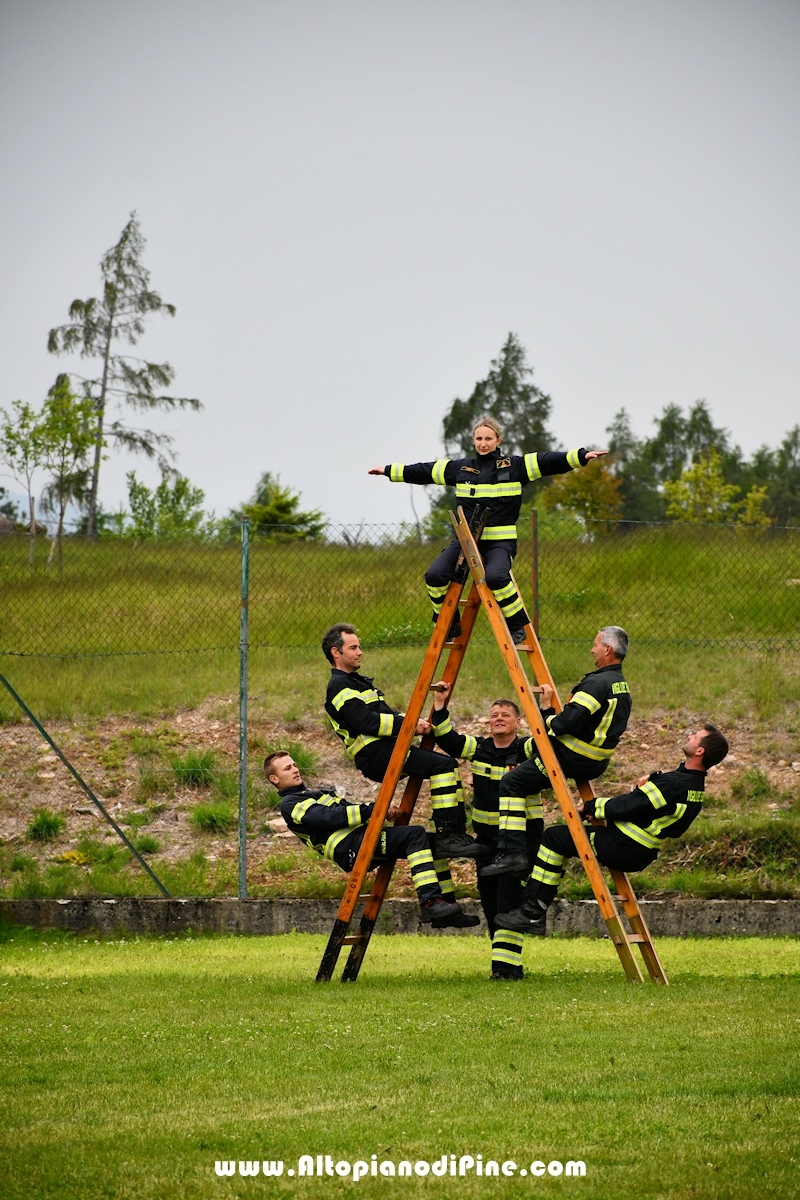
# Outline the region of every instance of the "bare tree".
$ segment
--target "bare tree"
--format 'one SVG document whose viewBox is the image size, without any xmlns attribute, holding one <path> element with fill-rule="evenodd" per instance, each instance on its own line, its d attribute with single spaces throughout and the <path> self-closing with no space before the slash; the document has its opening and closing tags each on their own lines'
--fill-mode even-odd
<svg viewBox="0 0 800 1200">
<path fill-rule="evenodd" d="M 150 276 L 142 262 L 145 242 L 134 211 L 122 232 L 116 245 L 104 254 L 100 264 L 103 283 L 101 299 L 74 300 L 69 310 L 70 323 L 50 330 L 47 350 L 57 355 L 77 353 L 83 358 L 98 359 L 102 369 L 96 378 L 81 378 L 85 397 L 93 402 L 96 418 L 94 434 L 94 456 L 88 502 L 87 537 L 95 536 L 99 476 L 105 439 L 121 447 L 153 457 L 167 470 L 173 438 L 167 434 L 129 427 L 118 418 L 107 422 L 107 409 L 112 400 L 141 412 L 182 408 L 201 409 L 200 400 L 164 395 L 160 389 L 169 387 L 175 376 L 169 362 L 158 364 L 113 351 L 117 344 L 136 345 L 144 333 L 146 318 L 154 313 L 175 316 L 175 307 L 162 301 L 161 296 L 150 288 Z"/>
</svg>

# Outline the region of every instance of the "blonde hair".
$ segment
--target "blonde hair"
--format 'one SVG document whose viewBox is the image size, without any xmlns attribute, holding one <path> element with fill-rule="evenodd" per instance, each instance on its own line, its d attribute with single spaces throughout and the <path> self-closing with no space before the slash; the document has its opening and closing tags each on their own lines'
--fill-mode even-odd
<svg viewBox="0 0 800 1200">
<path fill-rule="evenodd" d="M 498 422 L 491 416 L 484 416 L 477 422 L 473 428 L 473 437 L 479 427 L 485 426 L 489 428 L 497 435 L 498 442 L 502 440 L 502 429 Z"/>
</svg>

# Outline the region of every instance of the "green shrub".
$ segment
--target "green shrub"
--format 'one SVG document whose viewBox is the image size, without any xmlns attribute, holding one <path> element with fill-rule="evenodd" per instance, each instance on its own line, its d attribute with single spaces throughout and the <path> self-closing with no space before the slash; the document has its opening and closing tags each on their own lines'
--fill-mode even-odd
<svg viewBox="0 0 800 1200">
<path fill-rule="evenodd" d="M 10 871 L 18 872 L 36 868 L 36 860 L 30 856 L 22 854 L 14 854 L 10 861 Z"/>
<path fill-rule="evenodd" d="M 127 815 L 124 821 L 125 824 L 131 827 L 136 828 L 146 825 L 151 821 L 151 814 L 144 812 L 135 812 Z"/>
<path fill-rule="evenodd" d="M 761 801 L 772 797 L 775 790 L 766 773 L 757 767 L 749 767 L 732 778 L 730 787 L 732 795 L 738 800 L 749 801 Z"/>
<path fill-rule="evenodd" d="M 205 750 L 201 751 L 189 750 L 183 758 L 173 757 L 170 762 L 175 778 L 180 785 L 191 787 L 207 787 L 214 781 L 215 773 L 215 753 L 211 750 Z"/>
<path fill-rule="evenodd" d="M 148 764 L 141 767 L 137 794 L 137 800 L 141 803 L 147 802 L 155 795 L 161 794 L 174 795 L 175 785 L 175 776 L 169 768 L 157 767 Z"/>
<path fill-rule="evenodd" d="M 218 833 L 225 833 L 234 828 L 237 822 L 236 816 L 229 804 L 221 802 L 207 804 L 201 803 L 196 805 L 190 817 L 190 823 L 197 832 Z"/>
<path fill-rule="evenodd" d="M 44 807 L 34 810 L 34 815 L 27 827 L 27 835 L 30 840 L 44 842 L 56 839 L 63 829 L 66 823 L 64 817 Z"/>
<path fill-rule="evenodd" d="M 161 845 L 157 838 L 151 835 L 146 834 L 139 837 L 134 844 L 137 850 L 141 854 L 152 854 L 156 853 L 161 849 Z"/>
</svg>

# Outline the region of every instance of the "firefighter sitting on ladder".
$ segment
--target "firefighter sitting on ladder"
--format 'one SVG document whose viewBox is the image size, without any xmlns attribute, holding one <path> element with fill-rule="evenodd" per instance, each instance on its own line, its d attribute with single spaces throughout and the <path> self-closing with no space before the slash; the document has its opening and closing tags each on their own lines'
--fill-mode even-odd
<svg viewBox="0 0 800 1200">
<path fill-rule="evenodd" d="M 524 641 L 524 627 L 529 621 L 523 602 L 510 576 L 511 566 L 516 553 L 517 523 L 521 506 L 523 488 L 540 477 L 566 473 L 604 455 L 607 451 L 586 451 L 583 447 L 566 452 L 547 451 L 522 455 L 506 454 L 500 449 L 502 430 L 495 418 L 484 416 L 473 429 L 476 457 L 411 464 L 394 463 L 370 469 L 369 475 L 386 475 L 391 481 L 425 485 L 434 484 L 455 486 L 456 498 L 469 523 L 476 505 L 489 505 L 490 515 L 478 545 L 484 564 L 487 584 L 491 589 L 516 644 Z M 425 580 L 436 620 L 441 609 L 461 551 L 459 542 L 455 539 L 435 560 L 427 570 Z M 460 623 L 455 616 L 450 631 L 450 638 L 460 635 Z"/>
<path fill-rule="evenodd" d="M 549 707 L 553 691 L 547 684 L 542 687 L 541 707 L 551 745 L 566 777 L 580 782 L 597 778 L 605 771 L 614 750 L 627 726 L 631 709 L 630 690 L 620 668 L 628 649 L 628 635 L 619 626 L 606 626 L 599 631 L 591 648 L 596 669 L 585 676 L 575 687 L 561 713 L 557 714 Z M 481 868 L 481 874 L 489 876 L 529 870 L 525 849 L 526 811 L 530 795 L 553 785 L 541 760 L 535 753 L 529 760 L 504 777 L 500 785 L 500 803 L 498 853 L 492 862 Z"/>
<path fill-rule="evenodd" d="M 322 638 L 322 649 L 332 668 L 326 696 L 325 709 L 334 730 L 344 743 L 347 754 L 366 778 L 378 782 L 383 781 L 403 720 L 403 714 L 392 709 L 372 679 L 359 674 L 362 652 L 354 626 L 346 623 L 337 623 L 328 629 Z M 436 851 L 440 858 L 478 857 L 484 852 L 482 847 L 466 833 L 465 809 L 457 761 L 453 758 L 412 745 L 403 767 L 403 774 L 429 779 L 432 815 L 436 831 Z M 416 734 L 430 733 L 430 723 L 424 718 L 417 721 Z"/>
<path fill-rule="evenodd" d="M 286 751 L 278 751 L 265 758 L 264 771 L 281 796 L 280 811 L 290 831 L 308 846 L 346 871 L 352 871 L 374 804 L 349 803 L 328 788 L 313 791 L 307 788 L 292 757 Z M 443 872 L 437 871 L 430 848 L 429 836 L 421 826 L 404 825 L 382 830 L 371 866 L 375 867 L 388 860 L 407 858 L 420 905 L 421 919 L 437 928 L 478 925 L 478 918 L 466 915 L 455 900 L 453 884 L 445 862 Z M 399 810 L 390 808 L 389 818 L 393 820 Z"/>
<path fill-rule="evenodd" d="M 457 732 L 453 727 L 448 709 L 451 686 L 440 682 L 435 695 L 432 730 L 439 746 L 454 757 L 466 759 L 471 763 L 473 778 L 472 826 L 478 840 L 486 849 L 487 855 L 496 852 L 499 829 L 499 798 L 500 784 L 505 774 L 536 752 L 533 738 L 519 737 L 521 721 L 519 708 L 513 700 L 499 699 L 491 705 L 489 713 L 489 736 L 477 737 Z M 497 926 L 496 912 L 519 907 L 525 900 L 523 881 L 533 865 L 544 825 L 541 797 L 538 792 L 527 797 L 525 844 L 528 866 L 518 873 L 487 877 L 478 871 L 478 887 L 482 906 L 492 940 L 492 979 L 521 980 L 523 976 L 522 961 L 523 935 Z"/>
<path fill-rule="evenodd" d="M 641 871 L 655 860 L 666 839 L 681 836 L 701 812 L 706 771 L 723 760 L 728 751 L 728 743 L 723 734 L 710 723 L 690 735 L 683 748 L 684 762 L 673 772 L 655 772 L 641 780 L 633 792 L 613 798 L 600 797 L 577 803 L 577 809 L 599 826 L 590 832 L 589 839 L 599 862 L 611 869 L 627 873 Z M 546 912 L 555 896 L 568 859 L 578 854 L 567 825 L 549 826 L 543 834 L 534 867 L 525 890 L 526 897 L 522 906 L 514 911 L 498 914 L 497 922 L 513 931 L 541 936 L 546 934 Z"/>
</svg>

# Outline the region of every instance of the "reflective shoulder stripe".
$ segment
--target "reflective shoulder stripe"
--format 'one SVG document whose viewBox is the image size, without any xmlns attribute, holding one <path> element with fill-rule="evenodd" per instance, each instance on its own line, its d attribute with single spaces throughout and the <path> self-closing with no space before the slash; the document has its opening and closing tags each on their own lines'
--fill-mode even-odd
<svg viewBox="0 0 800 1200">
<path fill-rule="evenodd" d="M 579 458 L 580 448 L 570 450 L 567 454 L 567 463 L 570 468 L 574 469 L 580 466 L 580 456 Z"/>
<path fill-rule="evenodd" d="M 592 714 L 598 711 L 602 704 L 594 697 L 588 693 L 583 691 L 578 691 L 573 694 L 570 702 L 578 703 L 587 709 Z"/>
<path fill-rule="evenodd" d="M 614 748 L 606 749 L 599 745 L 591 745 L 571 735 L 558 735 L 557 740 L 563 744 L 566 748 L 571 750 L 577 754 L 595 761 L 603 761 L 611 758 Z"/>
<path fill-rule="evenodd" d="M 517 530 L 516 525 L 510 525 L 506 526 L 488 526 L 483 530 L 481 541 L 498 540 L 516 540 L 517 536 Z"/>
<path fill-rule="evenodd" d="M 440 459 L 435 462 L 432 469 L 432 477 L 433 483 L 444 485 L 445 483 L 445 471 L 450 460 L 446 459 Z"/>
<path fill-rule="evenodd" d="M 646 795 L 655 809 L 665 807 L 668 803 L 659 788 L 653 783 L 649 781 L 639 786 L 639 790 Z"/>
<path fill-rule="evenodd" d="M 391 463 L 390 468 L 389 477 L 391 482 L 404 482 L 404 468 L 405 464 L 401 463 Z"/>
<path fill-rule="evenodd" d="M 291 817 L 294 822 L 300 824 L 308 810 L 316 801 L 312 798 L 303 801 L 299 801 L 293 808 L 291 812 Z"/>
<path fill-rule="evenodd" d="M 382 713 L 379 717 L 379 736 L 386 737 L 391 736 L 393 731 L 394 719 L 393 715 Z"/>
<path fill-rule="evenodd" d="M 331 703 L 338 712 L 348 700 L 355 699 L 367 704 L 379 702 L 383 699 L 382 694 L 375 689 L 371 689 L 366 691 L 359 691 L 355 689 L 344 687 L 332 698 Z"/>
<path fill-rule="evenodd" d="M 524 455 L 525 468 L 529 479 L 532 481 L 541 478 L 541 471 L 539 467 L 537 453 L 528 453 Z"/>
<path fill-rule="evenodd" d="M 528 737 L 523 744 L 523 752 L 526 758 L 530 758 L 536 753 L 536 748 L 535 739 L 532 737 Z"/>
</svg>

